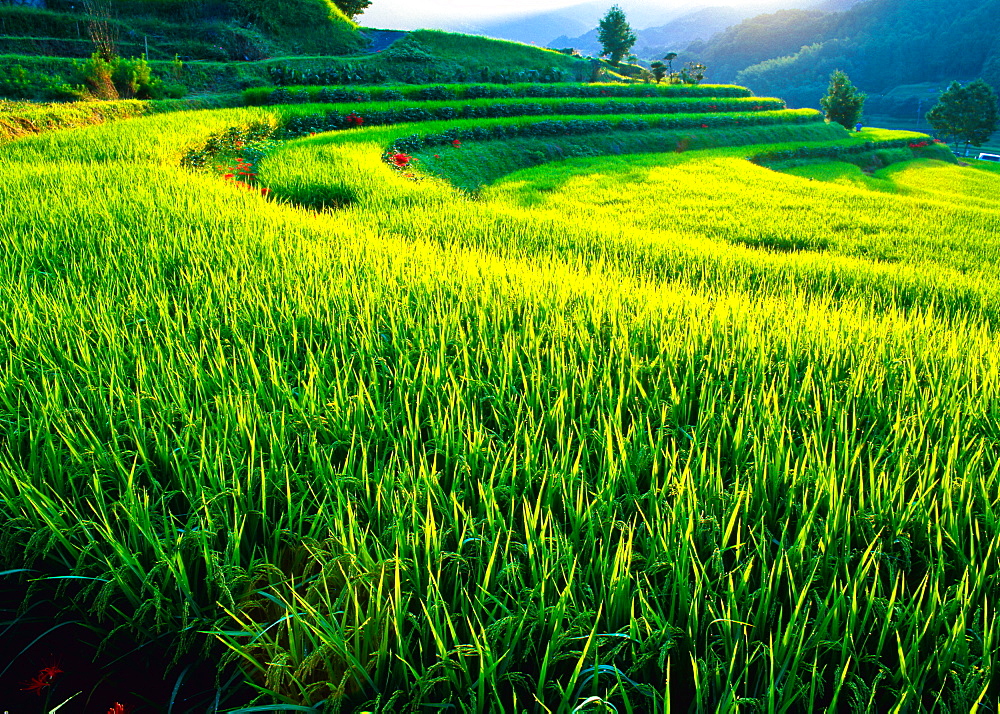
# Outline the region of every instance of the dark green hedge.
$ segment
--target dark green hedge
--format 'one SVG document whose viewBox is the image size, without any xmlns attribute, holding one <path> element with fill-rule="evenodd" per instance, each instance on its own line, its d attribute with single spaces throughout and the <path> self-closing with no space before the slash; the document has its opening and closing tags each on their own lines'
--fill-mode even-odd
<svg viewBox="0 0 1000 714">
<path fill-rule="evenodd" d="M 734 114 L 718 116 L 696 115 L 656 116 L 648 119 L 624 118 L 615 120 L 603 119 L 549 119 L 463 128 L 455 128 L 439 133 L 415 134 L 399 138 L 390 145 L 388 153 L 410 153 L 434 146 L 441 146 L 460 141 L 487 141 L 515 137 L 538 137 L 642 131 L 657 129 L 684 130 L 818 123 L 822 121 L 818 112 L 798 113 L 790 111 L 782 114 Z M 291 121 L 288 128 L 292 129 Z"/>
</svg>

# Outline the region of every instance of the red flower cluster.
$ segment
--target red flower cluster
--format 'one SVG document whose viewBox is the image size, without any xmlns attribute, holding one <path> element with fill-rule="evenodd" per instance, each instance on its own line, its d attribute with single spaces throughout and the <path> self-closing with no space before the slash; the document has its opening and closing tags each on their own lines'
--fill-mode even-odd
<svg viewBox="0 0 1000 714">
<path fill-rule="evenodd" d="M 256 177 L 256 173 L 253 172 L 251 164 L 242 158 L 236 158 L 237 165 L 233 169 L 233 173 L 226 174 L 223 178 L 231 179 L 236 174 L 250 178 Z"/>
<path fill-rule="evenodd" d="M 249 190 L 256 190 L 254 183 L 257 175 L 253 170 L 253 165 L 241 158 L 236 158 L 236 167 L 231 167 L 231 171 L 223 175 L 223 179 L 232 181 L 237 186 Z M 261 195 L 266 197 L 272 193 L 271 188 L 263 187 L 259 189 Z"/>
<path fill-rule="evenodd" d="M 413 157 L 401 152 L 398 152 L 391 155 L 390 158 L 393 164 L 400 169 L 408 167 Z"/>
<path fill-rule="evenodd" d="M 357 128 L 362 126 L 364 122 L 363 118 L 354 112 L 352 112 L 346 116 L 345 119 L 347 123 Z"/>
<path fill-rule="evenodd" d="M 909 145 L 910 148 L 922 148 L 927 146 L 932 142 L 925 140 L 917 142 L 910 142 Z"/>
<path fill-rule="evenodd" d="M 108 710 L 107 714 L 127 714 L 132 708 L 117 702 Z"/>
<path fill-rule="evenodd" d="M 457 139 L 456 139 L 451 142 L 454 147 L 456 147 L 456 148 L 461 146 L 461 141 Z"/>
<path fill-rule="evenodd" d="M 33 691 L 40 696 L 42 689 L 51 685 L 53 679 L 59 674 L 63 672 L 57 665 L 52 665 L 41 669 L 37 675 L 27 682 L 23 683 L 22 691 Z"/>
<path fill-rule="evenodd" d="M 708 128 L 708 125 L 706 124 L 701 124 L 700 127 L 703 128 Z"/>
</svg>

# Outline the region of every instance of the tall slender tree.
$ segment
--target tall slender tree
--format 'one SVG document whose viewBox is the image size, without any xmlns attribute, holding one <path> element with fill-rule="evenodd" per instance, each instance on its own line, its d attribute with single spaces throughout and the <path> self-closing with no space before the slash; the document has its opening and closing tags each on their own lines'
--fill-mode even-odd
<svg viewBox="0 0 1000 714">
<path fill-rule="evenodd" d="M 628 22 L 625 14 L 619 6 L 615 4 L 606 14 L 599 23 L 598 32 L 598 38 L 602 46 L 601 56 L 608 56 L 612 64 L 618 65 L 623 57 L 627 55 L 637 39 Z"/>
</svg>

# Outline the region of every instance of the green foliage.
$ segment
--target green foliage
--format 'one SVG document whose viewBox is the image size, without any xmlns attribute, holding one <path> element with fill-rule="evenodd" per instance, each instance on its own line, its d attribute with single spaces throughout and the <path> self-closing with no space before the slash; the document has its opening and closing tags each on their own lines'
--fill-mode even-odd
<svg viewBox="0 0 1000 714">
<path fill-rule="evenodd" d="M 334 0 L 335 4 L 344 14 L 348 18 L 352 20 L 359 15 L 363 13 L 365 9 L 371 5 L 371 0 Z"/>
<path fill-rule="evenodd" d="M 826 95 L 821 98 L 820 103 L 828 121 L 835 122 L 850 130 L 860 119 L 863 109 L 866 95 L 857 91 L 844 71 L 836 70 L 831 75 Z"/>
<path fill-rule="evenodd" d="M 658 83 L 662 81 L 668 70 L 666 65 L 659 61 L 651 62 L 650 68 L 656 82 Z"/>
<path fill-rule="evenodd" d="M 30 70 L 16 63 L 0 74 L 0 96 L 12 99 L 67 100 L 79 98 L 81 92 L 64 81 L 61 77 L 52 75 L 48 73 Z"/>
<path fill-rule="evenodd" d="M 598 38 L 602 47 L 601 56 L 608 56 L 613 65 L 618 65 L 635 43 L 637 38 L 627 20 L 625 14 L 619 6 L 615 4 L 599 22 L 598 31 Z"/>
<path fill-rule="evenodd" d="M 678 74 L 678 78 L 681 83 L 695 85 L 699 84 L 704 78 L 707 68 L 704 64 L 693 62 L 687 62 Z"/>
<path fill-rule="evenodd" d="M 200 0 L 165 0 L 153 2 L 116 0 L 108 8 L 99 2 L 85 5 L 82 0 L 71 3 L 50 2 L 48 10 L 14 7 L 0 7 L 0 19 L 5 29 L 0 38 L 0 50 L 86 57 L 94 50 L 88 35 L 92 28 L 99 30 L 101 37 L 113 38 L 114 48 L 104 56 L 148 53 L 149 59 L 169 59 L 176 54 L 193 59 L 255 61 L 277 54 L 345 54 L 358 50 L 362 43 L 355 26 L 331 0 L 222 0 L 207 2 Z M 111 41 L 101 39 L 103 48 Z"/>
<path fill-rule="evenodd" d="M 417 39 L 409 36 L 394 43 L 388 48 L 382 52 L 383 59 L 393 62 L 407 62 L 426 63 L 433 62 L 436 58 L 431 48 Z"/>
<path fill-rule="evenodd" d="M 980 146 L 1000 127 L 1000 110 L 998 110 L 998 98 L 993 88 L 980 79 L 963 85 L 955 81 L 941 94 L 937 103 L 926 115 L 927 120 L 938 134 L 966 144 L 966 150 L 969 145 Z"/>
<path fill-rule="evenodd" d="M 113 56 L 109 61 L 95 51 L 87 61 L 77 64 L 75 80 L 85 88 L 90 97 L 102 100 L 129 99 L 151 99 L 178 98 L 186 94 L 186 88 L 178 82 L 166 82 L 153 75 L 150 65 L 144 58 L 129 59 Z"/>
<path fill-rule="evenodd" d="M 331 0 L 237 0 L 239 15 L 300 54 L 344 54 L 359 48 L 362 42 L 355 26 Z"/>
</svg>

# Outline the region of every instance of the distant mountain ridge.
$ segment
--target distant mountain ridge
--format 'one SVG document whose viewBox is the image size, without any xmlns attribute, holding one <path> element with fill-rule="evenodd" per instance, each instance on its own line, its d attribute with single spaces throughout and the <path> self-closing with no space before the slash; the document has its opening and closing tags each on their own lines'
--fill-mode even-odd
<svg viewBox="0 0 1000 714">
<path fill-rule="evenodd" d="M 708 65 L 712 82 L 735 82 L 749 86 L 758 93 L 781 96 L 800 106 L 815 106 L 833 69 L 843 69 L 860 89 L 876 97 L 897 86 L 982 78 L 994 86 L 1000 86 L 1000 33 L 996 33 L 1000 12 L 1000 0 L 969 0 L 958 9 L 951 0 L 866 0 L 841 12 L 783 11 L 747 19 L 707 41 L 689 46 L 687 53 Z"/>
<path fill-rule="evenodd" d="M 706 8 L 683 14 L 665 24 L 636 31 L 637 41 L 632 50 L 639 58 L 649 60 L 658 59 L 667 52 L 681 50 L 696 40 L 705 40 L 756 13 L 751 10 L 723 6 Z M 595 27 L 579 37 L 561 36 L 549 42 L 548 46 L 554 48 L 573 47 L 585 54 L 598 55 L 602 51 Z"/>
<path fill-rule="evenodd" d="M 633 50 L 639 58 L 649 60 L 658 59 L 667 51 L 680 51 L 696 40 L 707 41 L 715 35 L 746 19 L 782 8 L 814 8 L 829 12 L 851 6 L 861 0 L 762 0 L 750 6 L 707 5 L 696 3 L 665 8 L 650 3 L 621 0 L 621 4 L 638 38 Z M 598 55 L 601 49 L 596 30 L 598 22 L 609 6 L 611 0 L 597 0 L 558 10 L 514 16 L 482 24 L 467 26 L 462 30 L 499 38 L 531 43 L 558 49 L 571 47 L 585 54 Z"/>
</svg>

